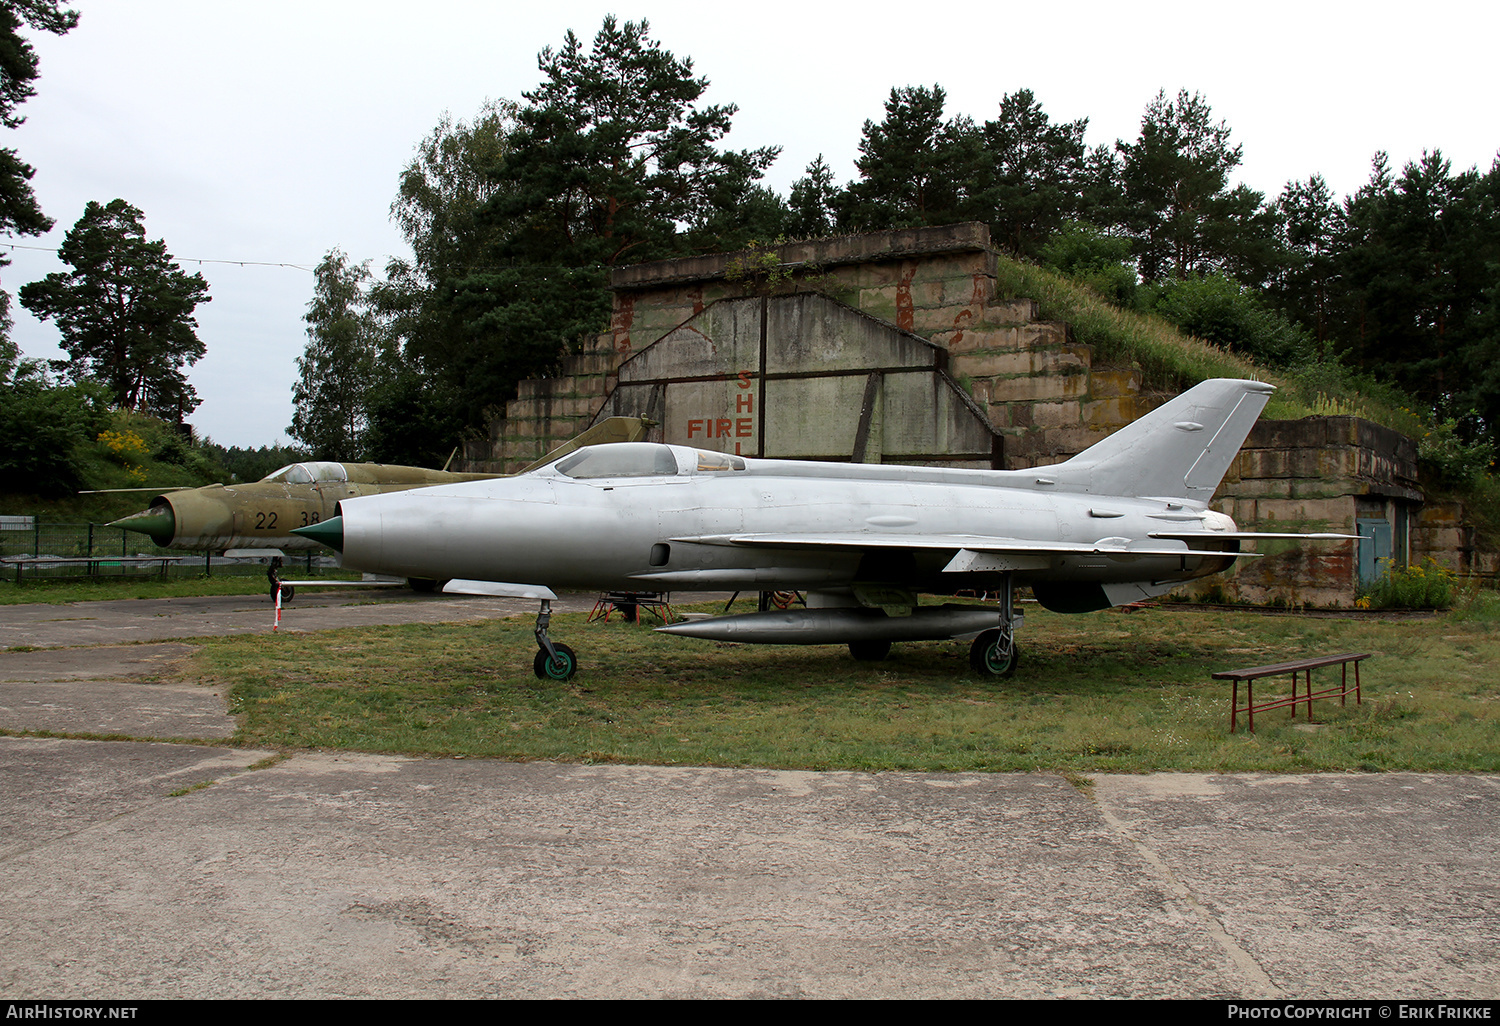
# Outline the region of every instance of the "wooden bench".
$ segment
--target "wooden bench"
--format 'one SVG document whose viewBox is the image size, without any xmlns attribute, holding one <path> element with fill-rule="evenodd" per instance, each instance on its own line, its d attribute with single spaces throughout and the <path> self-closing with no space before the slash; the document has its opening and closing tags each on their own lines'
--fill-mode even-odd
<svg viewBox="0 0 1500 1026">
<path fill-rule="evenodd" d="M 1234 682 L 1231 711 L 1231 734 L 1236 731 L 1238 714 L 1242 711 L 1247 714 L 1248 730 L 1254 732 L 1254 713 L 1290 706 L 1295 719 L 1299 702 L 1305 702 L 1308 722 L 1312 723 L 1312 703 L 1315 698 L 1339 697 L 1343 706 L 1349 693 L 1355 694 L 1357 704 L 1361 704 L 1359 662 L 1370 657 L 1370 653 L 1351 653 L 1304 659 L 1263 666 L 1216 672 L 1211 675 L 1214 680 L 1230 680 Z M 1288 673 L 1292 674 L 1292 693 L 1290 697 L 1280 697 L 1257 705 L 1253 697 L 1254 680 Z M 1312 688 L 1311 673 L 1312 669 L 1335 665 L 1341 666 L 1341 683 L 1315 693 Z M 1243 708 L 1238 705 L 1238 690 L 1240 681 L 1246 682 L 1247 703 Z M 1299 675 L 1306 685 L 1305 695 L 1299 695 Z M 1348 666 L 1354 664 L 1353 684 L 1350 688 Z"/>
</svg>

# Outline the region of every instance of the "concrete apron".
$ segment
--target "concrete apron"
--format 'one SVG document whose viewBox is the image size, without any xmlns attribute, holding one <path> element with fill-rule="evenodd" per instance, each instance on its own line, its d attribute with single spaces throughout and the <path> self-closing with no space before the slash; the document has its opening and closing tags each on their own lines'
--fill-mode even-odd
<svg viewBox="0 0 1500 1026">
<path fill-rule="evenodd" d="M 1081 789 L 1054 775 L 858 773 L 567 765 L 270 752 L 178 743 L 79 739 L 78 734 L 227 739 L 234 728 L 215 689 L 148 683 L 188 647 L 170 642 L 113 648 L 0 653 L 0 728 L 74 737 L 0 736 L 0 988 L 8 998 L 291 997 L 953 997 L 1482 998 L 1500 997 L 1500 859 L 1495 842 L 1500 803 L 1497 778 L 1410 775 L 1102 775 Z M 139 605 L 99 617 L 132 631 L 149 612 Z"/>
</svg>

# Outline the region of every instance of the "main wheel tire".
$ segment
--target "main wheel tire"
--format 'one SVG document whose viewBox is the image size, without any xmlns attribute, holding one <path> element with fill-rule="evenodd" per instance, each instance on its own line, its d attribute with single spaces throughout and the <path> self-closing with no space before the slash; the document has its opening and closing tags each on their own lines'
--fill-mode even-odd
<svg viewBox="0 0 1500 1026">
<path fill-rule="evenodd" d="M 984 632 L 975 639 L 970 651 L 970 664 L 974 672 L 984 675 L 1004 678 L 1013 675 L 1019 663 L 1019 645 L 1012 640 L 1008 656 L 1001 654 L 998 648 L 1003 634 L 1000 629 L 996 628 Z"/>
<path fill-rule="evenodd" d="M 281 598 L 283 603 L 291 601 L 295 595 L 295 587 L 282 584 L 279 589 Z M 274 585 L 271 590 L 271 596 L 274 602 L 277 593 L 277 589 Z"/>
<path fill-rule="evenodd" d="M 553 646 L 557 654 L 556 660 L 550 657 L 545 649 L 539 649 L 534 661 L 534 673 L 541 680 L 567 681 L 572 678 L 577 670 L 577 657 L 573 650 L 565 645 L 553 642 Z"/>
<path fill-rule="evenodd" d="M 848 642 L 848 648 L 851 656 L 857 661 L 880 661 L 886 659 L 891 649 L 891 642 L 887 640 L 861 640 Z"/>
<path fill-rule="evenodd" d="M 417 578 L 409 578 L 408 583 L 409 587 L 414 591 L 420 593 L 432 593 L 440 591 L 447 582 L 446 580 L 440 580 Z"/>
</svg>

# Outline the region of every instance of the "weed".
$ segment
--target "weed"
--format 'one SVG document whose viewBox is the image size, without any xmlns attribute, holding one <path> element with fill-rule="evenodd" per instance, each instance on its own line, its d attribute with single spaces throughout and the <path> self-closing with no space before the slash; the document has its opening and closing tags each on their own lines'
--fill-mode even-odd
<svg viewBox="0 0 1500 1026">
<path fill-rule="evenodd" d="M 1066 781 L 1082 795 L 1093 800 L 1095 796 L 1094 788 L 1095 782 L 1092 777 L 1073 772 L 1065 771 L 1062 775 Z"/>
<path fill-rule="evenodd" d="M 1429 556 L 1423 563 L 1404 567 L 1397 566 L 1392 559 L 1380 559 L 1384 566 L 1380 577 L 1364 590 L 1355 604 L 1362 608 L 1448 609 L 1453 603 L 1455 575 Z"/>
<path fill-rule="evenodd" d="M 217 783 L 217 780 L 204 780 L 168 793 L 168 797 L 180 797 L 201 790 L 205 789 Z"/>
</svg>

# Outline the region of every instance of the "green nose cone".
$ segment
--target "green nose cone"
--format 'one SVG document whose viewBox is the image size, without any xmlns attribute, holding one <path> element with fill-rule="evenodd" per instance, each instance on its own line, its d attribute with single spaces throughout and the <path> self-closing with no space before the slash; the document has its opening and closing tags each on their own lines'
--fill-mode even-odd
<svg viewBox="0 0 1500 1026">
<path fill-rule="evenodd" d="M 170 545 L 176 530 L 175 517 L 171 507 L 158 505 L 142 512 L 121 519 L 107 525 L 148 535 L 156 545 L 164 547 Z"/>
<path fill-rule="evenodd" d="M 321 544 L 342 552 L 344 543 L 343 527 L 341 517 L 334 517 L 328 520 L 305 527 L 291 529 L 291 533 L 311 539 Z"/>
</svg>

